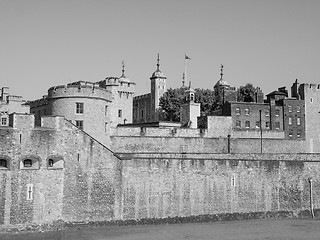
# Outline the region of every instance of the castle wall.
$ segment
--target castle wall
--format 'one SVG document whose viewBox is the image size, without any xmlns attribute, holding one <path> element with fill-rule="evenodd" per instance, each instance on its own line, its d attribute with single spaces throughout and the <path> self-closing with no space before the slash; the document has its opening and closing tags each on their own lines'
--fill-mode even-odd
<svg viewBox="0 0 320 240">
<path fill-rule="evenodd" d="M 42 121 L 42 128 L 35 128 L 28 126 L 33 120 L 33 115 L 18 115 L 14 114 L 12 122 L 16 123 L 14 128 L 0 128 L 0 159 L 7 159 L 7 167 L 0 167 L 0 226 L 20 226 L 51 223 L 58 220 L 69 221 L 93 221 L 114 219 L 119 217 L 119 189 L 114 186 L 118 185 L 119 177 L 117 169 L 119 164 L 118 160 L 111 151 L 61 117 L 46 117 Z M 32 167 L 24 167 L 23 163 L 24 159 L 33 159 Z M 55 164 L 51 167 L 48 163 L 49 159 L 54 159 Z M 30 187 L 32 199 L 28 199 Z"/>
<path fill-rule="evenodd" d="M 114 151 L 119 152 L 159 152 L 163 153 L 170 152 L 182 152 L 205 153 L 227 153 L 229 148 L 231 153 L 261 153 L 261 142 L 260 138 L 252 139 L 254 138 L 230 138 L 230 146 L 227 137 L 211 138 L 201 137 L 200 132 L 198 137 L 192 137 L 164 136 L 148 136 L 148 128 L 145 136 L 111 136 L 111 145 Z M 262 138 L 262 148 L 264 153 L 304 153 L 306 150 L 306 142 L 302 140 L 293 141 L 281 139 L 272 139 Z"/>
<path fill-rule="evenodd" d="M 305 128 L 306 140 L 308 143 L 308 152 L 312 153 L 316 153 L 320 152 L 320 127 L 319 129 L 320 115 L 319 111 L 320 109 L 320 84 L 301 84 L 299 87 L 299 93 L 302 99 L 305 103 Z"/>
<path fill-rule="evenodd" d="M 296 211 L 309 209 L 309 178 L 313 179 L 314 208 L 320 208 L 320 179 L 317 173 L 320 169 L 319 155 L 315 156 L 313 160 L 301 161 L 304 157 L 292 155 L 268 155 L 264 157 L 258 154 L 256 155 L 244 156 L 240 154 L 232 155 L 209 155 L 203 158 L 201 154 L 196 156 L 176 154 L 132 154 L 131 160 L 122 161 L 122 168 L 123 180 L 121 186 L 123 190 L 123 219 L 159 218 L 192 216 L 206 214 L 259 212 L 274 211 Z"/>
</svg>

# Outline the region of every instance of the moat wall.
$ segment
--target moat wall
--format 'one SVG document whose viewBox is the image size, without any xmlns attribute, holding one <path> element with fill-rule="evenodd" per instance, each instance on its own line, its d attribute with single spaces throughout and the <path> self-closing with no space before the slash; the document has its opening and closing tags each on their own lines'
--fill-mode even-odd
<svg viewBox="0 0 320 240">
<path fill-rule="evenodd" d="M 249 156 L 238 154 L 225 157 L 221 154 L 217 156 L 199 156 L 199 160 L 193 156 L 177 154 L 175 160 L 171 156 L 147 154 L 138 156 L 132 155 L 133 159 L 122 161 L 122 183 L 123 219 L 162 218 L 178 216 L 182 217 L 194 215 L 229 213 L 242 213 L 276 211 L 297 211 L 309 209 L 310 203 L 310 195 L 309 178 L 313 179 L 314 208 L 320 208 L 320 180 L 317 173 L 320 169 L 320 162 L 301 160 L 301 156 L 289 155 L 276 156 L 276 155 L 261 156 L 253 154 Z"/>
<path fill-rule="evenodd" d="M 10 116 L 10 127 L 0 128 L 0 158 L 8 161 L 7 168 L 0 168 L 0 229 L 19 228 L 34 225 L 50 225 L 58 221 L 65 222 L 92 222 L 151 218 L 185 217 L 195 215 L 225 213 L 280 211 L 286 210 L 295 211 L 309 209 L 309 178 L 313 179 L 314 208 L 320 208 L 320 180 L 317 174 L 320 169 L 320 154 L 289 153 L 265 154 L 256 153 L 248 154 L 235 153 L 227 154 L 225 150 L 220 153 L 214 153 L 212 139 L 194 138 L 153 138 L 153 142 L 147 138 L 114 138 L 113 147 L 119 153 L 115 153 L 61 117 L 43 117 L 41 128 L 33 127 L 34 115 L 15 115 Z M 23 168 L 23 161 L 27 158 L 34 159 L 36 168 L 32 169 Z M 48 165 L 48 159 L 57 159 L 64 163 L 52 168 Z M 223 146 L 226 150 L 226 139 L 215 139 L 217 146 Z M 33 187 L 32 199 L 27 199 L 30 183 Z M 160 143 L 167 140 L 166 144 Z"/>
</svg>

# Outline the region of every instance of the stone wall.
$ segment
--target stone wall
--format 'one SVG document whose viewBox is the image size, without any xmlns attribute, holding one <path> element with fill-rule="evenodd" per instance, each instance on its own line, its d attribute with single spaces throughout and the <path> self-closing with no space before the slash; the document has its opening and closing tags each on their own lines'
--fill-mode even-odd
<svg viewBox="0 0 320 240">
<path fill-rule="evenodd" d="M 241 154 L 231 155 L 226 154 L 216 155 L 211 155 L 149 154 L 135 154 L 128 156 L 131 160 L 122 161 L 122 182 L 123 210 L 122 215 L 124 219 L 182 217 L 195 215 L 229 213 L 241 213 L 275 211 L 296 211 L 308 209 L 310 205 L 309 196 L 309 178 L 313 179 L 314 204 L 315 208 L 320 208 L 320 179 L 317 173 L 320 169 L 319 154 L 310 160 L 306 156 L 269 154 L 265 155 L 245 155 Z"/>
<path fill-rule="evenodd" d="M 118 158 L 114 156 L 113 152 L 67 121 L 62 117 L 45 117 L 42 122 L 42 128 L 31 128 L 28 123 L 33 122 L 33 115 L 23 115 L 13 114 L 11 118 L 15 128 L 0 128 L 0 159 L 7 159 L 7 167 L 0 167 L 0 226 L 23 226 L 35 224 L 50 224 L 55 221 L 88 221 L 111 220 L 118 217 L 120 189 L 116 188 L 119 184 Z M 49 159 L 60 159 L 60 164 L 52 167 L 48 163 Z M 33 159 L 32 167 L 24 167 L 23 163 L 24 159 Z"/>
<path fill-rule="evenodd" d="M 163 153 L 174 152 L 205 153 L 227 153 L 229 147 L 231 153 L 261 153 L 261 141 L 259 138 L 255 139 L 251 138 L 230 138 L 230 144 L 227 137 L 214 138 L 202 137 L 200 132 L 198 132 L 198 137 L 179 136 L 179 128 L 176 135 L 171 135 L 157 137 L 148 135 L 148 128 L 145 136 L 111 136 L 111 145 L 113 150 L 117 152 L 159 152 Z M 262 138 L 262 149 L 264 153 L 303 153 L 306 149 L 306 142 L 302 140 L 296 140 L 296 141 L 280 139 L 274 139 Z M 164 130 L 169 131 L 169 128 Z"/>
</svg>

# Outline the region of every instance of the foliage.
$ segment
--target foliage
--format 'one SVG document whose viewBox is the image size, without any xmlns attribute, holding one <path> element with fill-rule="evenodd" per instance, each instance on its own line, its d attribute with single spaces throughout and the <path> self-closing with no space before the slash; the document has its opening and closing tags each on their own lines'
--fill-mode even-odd
<svg viewBox="0 0 320 240">
<path fill-rule="evenodd" d="M 251 83 L 247 83 L 245 86 L 241 86 L 238 90 L 238 95 L 237 97 L 238 101 L 243 102 L 254 102 L 256 89 L 254 87 Z"/>
<path fill-rule="evenodd" d="M 186 88 L 182 88 L 172 89 L 170 88 L 160 99 L 160 106 L 162 111 L 160 115 L 161 120 L 179 122 L 180 120 L 180 106 L 186 102 L 186 94 L 185 92 Z M 214 111 L 216 106 L 215 101 L 214 92 L 208 89 L 195 89 L 195 102 L 201 103 L 201 115 L 210 115 Z"/>
</svg>

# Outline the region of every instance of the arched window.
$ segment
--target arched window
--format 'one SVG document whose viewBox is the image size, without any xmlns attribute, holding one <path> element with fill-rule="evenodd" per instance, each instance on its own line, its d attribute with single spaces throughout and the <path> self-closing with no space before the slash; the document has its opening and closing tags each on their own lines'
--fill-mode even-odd
<svg viewBox="0 0 320 240">
<path fill-rule="evenodd" d="M 7 160 L 3 159 L 0 159 L 0 168 L 7 168 L 8 167 Z"/>
<path fill-rule="evenodd" d="M 63 169 L 64 167 L 64 161 L 62 156 L 56 155 L 52 155 L 47 158 L 47 168 L 51 170 L 59 169 Z"/>
<path fill-rule="evenodd" d="M 23 166 L 26 168 L 31 168 L 32 166 L 32 160 L 30 159 L 25 159 L 23 162 Z"/>
<path fill-rule="evenodd" d="M 20 169 L 23 170 L 36 170 L 40 168 L 40 163 L 41 159 L 37 156 L 33 155 L 28 155 L 24 157 L 23 157 L 20 162 Z"/>
</svg>

